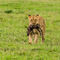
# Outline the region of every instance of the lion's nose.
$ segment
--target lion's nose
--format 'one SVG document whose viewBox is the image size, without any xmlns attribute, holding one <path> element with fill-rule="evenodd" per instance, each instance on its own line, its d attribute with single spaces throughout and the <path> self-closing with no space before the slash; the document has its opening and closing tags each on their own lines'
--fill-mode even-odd
<svg viewBox="0 0 60 60">
<path fill-rule="evenodd" d="M 35 23 L 32 24 L 35 25 Z"/>
</svg>

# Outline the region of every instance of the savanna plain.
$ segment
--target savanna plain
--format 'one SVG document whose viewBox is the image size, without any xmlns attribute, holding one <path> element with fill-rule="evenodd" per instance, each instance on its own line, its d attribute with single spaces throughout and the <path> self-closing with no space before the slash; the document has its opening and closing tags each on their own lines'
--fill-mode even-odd
<svg viewBox="0 0 60 60">
<path fill-rule="evenodd" d="M 0 0 L 0 60 L 60 60 L 60 1 L 58 0 Z M 32 43 L 34 44 L 28 44 L 28 37 L 26 32 L 27 30 L 28 24 L 29 26 L 28 14 L 34 15 L 38 14 L 44 18 L 45 20 L 46 26 L 45 41 L 42 45 L 41 42 L 41 38 L 40 36 L 37 44 Z"/>
</svg>

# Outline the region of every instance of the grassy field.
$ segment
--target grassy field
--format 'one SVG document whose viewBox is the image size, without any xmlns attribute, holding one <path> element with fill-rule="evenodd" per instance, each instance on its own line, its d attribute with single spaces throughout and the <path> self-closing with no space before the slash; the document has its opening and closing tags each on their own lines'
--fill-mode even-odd
<svg viewBox="0 0 60 60">
<path fill-rule="evenodd" d="M 0 0 L 0 60 L 60 60 L 60 1 L 58 0 Z M 41 36 L 39 39 L 37 44 L 35 44 L 33 43 L 32 45 L 28 44 L 28 38 L 27 33 L 26 33 L 29 22 L 28 18 L 28 14 L 34 15 L 39 14 L 39 15 L 44 17 L 46 24 L 46 31 L 45 40 L 44 44 L 41 45 Z"/>
</svg>

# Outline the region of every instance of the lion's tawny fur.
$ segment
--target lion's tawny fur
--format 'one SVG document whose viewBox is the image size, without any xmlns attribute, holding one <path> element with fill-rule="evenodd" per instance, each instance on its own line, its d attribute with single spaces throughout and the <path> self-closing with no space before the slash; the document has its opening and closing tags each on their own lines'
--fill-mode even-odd
<svg viewBox="0 0 60 60">
<path fill-rule="evenodd" d="M 43 33 L 41 34 L 42 42 L 44 42 L 45 39 L 45 22 L 43 17 L 39 16 L 39 15 L 33 15 L 31 16 L 31 15 L 28 15 L 28 18 L 29 18 L 29 27 L 30 25 L 36 25 L 36 24 L 39 24 L 40 25 L 40 27 Z M 32 37 L 34 36 L 34 43 L 37 43 L 39 37 L 39 31 L 37 29 L 33 29 L 33 33 L 31 31 L 29 35 L 29 42 L 31 44 L 32 43 Z M 34 34 L 33 34 L 34 33 Z"/>
</svg>

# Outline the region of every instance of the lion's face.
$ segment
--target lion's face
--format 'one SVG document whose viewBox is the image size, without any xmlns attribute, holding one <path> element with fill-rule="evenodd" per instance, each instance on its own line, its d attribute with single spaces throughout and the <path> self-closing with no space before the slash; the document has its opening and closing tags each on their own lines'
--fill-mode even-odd
<svg viewBox="0 0 60 60">
<path fill-rule="evenodd" d="M 33 16 L 29 15 L 28 14 L 29 21 L 30 26 L 31 25 L 35 25 L 38 24 L 39 20 L 39 15 L 31 15 Z"/>
</svg>

